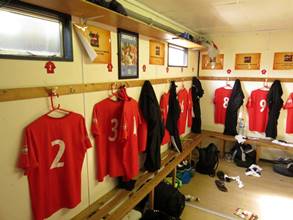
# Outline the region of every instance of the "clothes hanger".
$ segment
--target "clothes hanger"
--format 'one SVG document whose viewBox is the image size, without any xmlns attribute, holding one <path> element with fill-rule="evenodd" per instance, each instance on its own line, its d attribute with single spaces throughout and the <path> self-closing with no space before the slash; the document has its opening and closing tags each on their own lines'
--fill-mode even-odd
<svg viewBox="0 0 293 220">
<path fill-rule="evenodd" d="M 229 82 L 230 80 L 228 76 L 226 80 L 226 85 L 223 87 L 226 89 L 232 89 L 232 87 Z"/>
<path fill-rule="evenodd" d="M 60 104 L 57 105 L 57 107 L 55 107 L 53 98 L 56 97 L 58 98 L 59 96 L 59 94 L 57 94 L 55 89 L 52 89 L 50 93 L 49 92 L 50 102 L 51 110 L 45 114 L 51 117 L 53 117 L 49 115 L 54 112 L 57 112 L 62 114 L 62 116 L 64 116 L 70 113 L 71 113 L 71 111 L 64 109 L 60 107 Z"/>
<path fill-rule="evenodd" d="M 129 88 L 129 86 L 128 82 L 124 82 L 124 83 L 120 85 L 118 92 L 117 91 L 118 99 L 119 99 L 123 101 L 129 101 L 130 99 L 130 98 L 127 93 L 126 89 L 127 85 Z"/>
<path fill-rule="evenodd" d="M 263 86 L 261 89 L 261 90 L 268 91 L 269 91 L 270 88 L 268 84 L 268 79 L 267 72 L 264 68 L 261 72 L 261 74 L 266 75 L 266 77 L 264 81 Z"/>
<path fill-rule="evenodd" d="M 118 90 L 117 85 L 117 83 L 115 82 L 114 84 L 113 82 L 110 86 L 109 94 L 108 98 L 114 101 L 118 101 L 118 93 L 117 88 Z M 117 91 L 114 91 L 115 90 Z"/>
</svg>

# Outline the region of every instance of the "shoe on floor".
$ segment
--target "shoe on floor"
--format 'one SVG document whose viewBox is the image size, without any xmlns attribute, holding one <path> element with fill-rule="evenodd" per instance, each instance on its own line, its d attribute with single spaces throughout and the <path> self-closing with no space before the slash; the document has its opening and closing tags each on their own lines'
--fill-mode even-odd
<svg viewBox="0 0 293 220">
<path fill-rule="evenodd" d="M 289 164 L 275 164 L 273 165 L 273 169 L 275 172 L 285 176 L 292 177 L 293 177 L 293 163 Z"/>
<path fill-rule="evenodd" d="M 224 182 L 220 180 L 215 180 L 215 183 L 217 187 L 220 191 L 227 192 L 228 192 L 228 189 L 226 187 Z"/>
</svg>

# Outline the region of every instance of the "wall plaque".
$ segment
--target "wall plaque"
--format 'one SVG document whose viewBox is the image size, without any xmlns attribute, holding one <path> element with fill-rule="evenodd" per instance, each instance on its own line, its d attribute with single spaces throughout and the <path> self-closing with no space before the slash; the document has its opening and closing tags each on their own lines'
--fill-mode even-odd
<svg viewBox="0 0 293 220">
<path fill-rule="evenodd" d="M 293 52 L 276 52 L 274 55 L 274 62 L 273 69 L 276 70 L 286 70 L 293 69 Z"/>
<path fill-rule="evenodd" d="M 150 53 L 149 62 L 151 64 L 160 65 L 164 65 L 165 57 L 165 44 L 162 42 L 151 40 L 149 42 L 149 55 Z"/>
<path fill-rule="evenodd" d="M 204 54 L 202 57 L 202 70 L 212 70 L 210 69 L 219 70 L 223 70 L 224 58 L 224 54 L 218 54 L 215 60 L 215 64 L 213 69 L 212 67 L 214 66 L 210 64 L 213 64 L 213 60 L 211 60 L 207 54 Z"/>
<path fill-rule="evenodd" d="M 239 54 L 236 54 L 235 61 L 235 70 L 259 70 L 260 68 L 260 63 L 261 53 L 243 53 Z"/>
</svg>

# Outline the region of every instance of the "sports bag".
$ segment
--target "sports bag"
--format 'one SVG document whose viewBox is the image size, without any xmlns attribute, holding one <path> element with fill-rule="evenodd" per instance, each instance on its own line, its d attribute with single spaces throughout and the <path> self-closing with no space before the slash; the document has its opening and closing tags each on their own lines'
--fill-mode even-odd
<svg viewBox="0 0 293 220">
<path fill-rule="evenodd" d="M 149 209 L 145 211 L 142 217 L 142 218 L 139 219 L 141 220 L 178 220 L 178 218 L 170 216 L 167 214 L 159 210 L 155 210 Z"/>
<path fill-rule="evenodd" d="M 195 167 L 196 171 L 203 174 L 207 174 L 211 176 L 214 176 L 218 166 L 219 162 L 219 152 L 216 145 L 213 142 L 206 147 L 204 148 L 198 148 L 197 146 L 197 149 L 199 153 L 199 159 Z"/>
<path fill-rule="evenodd" d="M 251 165 L 256 163 L 256 152 L 252 147 L 250 144 L 241 144 L 237 142 L 235 142 L 235 143 L 231 150 L 232 158 L 235 164 L 240 167 L 243 167 L 247 168 Z"/>
<path fill-rule="evenodd" d="M 154 208 L 154 209 L 159 210 L 165 213 L 170 216 L 174 217 L 179 218 L 183 211 L 185 207 L 185 197 L 179 190 L 175 188 L 171 185 L 161 181 L 155 189 Z"/>
</svg>

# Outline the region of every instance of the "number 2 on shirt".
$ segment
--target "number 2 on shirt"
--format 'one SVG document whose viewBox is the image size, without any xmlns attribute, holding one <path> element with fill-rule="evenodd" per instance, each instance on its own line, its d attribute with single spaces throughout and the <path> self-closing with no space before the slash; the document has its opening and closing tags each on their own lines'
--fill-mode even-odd
<svg viewBox="0 0 293 220">
<path fill-rule="evenodd" d="M 50 167 L 50 169 L 59 168 L 63 167 L 64 166 L 64 162 L 60 162 L 60 160 L 62 156 L 64 153 L 65 149 L 65 145 L 64 141 L 60 140 L 61 139 L 57 139 L 53 141 L 52 140 L 51 145 L 52 147 L 56 145 L 60 146 L 59 147 L 58 152 L 52 163 Z"/>
</svg>

